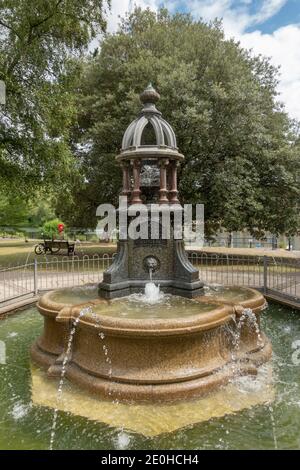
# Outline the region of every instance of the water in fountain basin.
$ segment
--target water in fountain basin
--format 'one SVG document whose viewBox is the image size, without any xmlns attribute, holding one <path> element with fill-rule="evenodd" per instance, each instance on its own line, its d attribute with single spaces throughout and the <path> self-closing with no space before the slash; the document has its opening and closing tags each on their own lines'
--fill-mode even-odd
<svg viewBox="0 0 300 470">
<path fill-rule="evenodd" d="M 123 299 L 128 300 L 130 305 L 133 305 L 134 301 L 140 301 L 142 311 L 146 305 L 157 305 L 158 309 L 160 304 L 166 303 L 168 309 L 168 305 L 172 304 L 172 308 L 176 307 L 185 307 L 178 311 L 178 315 L 187 315 L 189 311 L 184 308 L 190 308 L 195 309 L 195 314 L 198 307 L 200 313 L 204 307 L 197 302 L 188 300 L 188 299 L 181 301 L 179 297 L 165 294 L 161 291 L 159 286 L 152 281 L 152 272 L 149 270 L 149 283 L 145 284 L 145 289 L 143 293 L 131 295 Z M 81 287 L 65 288 L 56 290 L 51 293 L 49 299 L 56 303 L 63 303 L 73 305 L 89 302 L 91 300 L 97 300 L 99 296 L 97 284 L 87 284 Z M 228 301 L 238 303 L 238 301 L 244 301 L 253 298 L 253 291 L 242 287 L 230 287 L 210 286 L 205 289 L 205 296 L 212 309 L 215 300 L 220 301 Z M 113 304 L 117 308 L 116 304 L 122 299 L 117 299 L 111 303 L 110 311 Z M 167 317 L 174 316 L 178 316 L 174 313 L 174 315 L 167 315 Z"/>
<path fill-rule="evenodd" d="M 49 408 L 31 403 L 31 389 L 30 366 L 28 350 L 34 339 L 41 333 L 43 326 L 42 319 L 34 306 L 15 315 L 11 315 L 0 321 L 0 341 L 5 341 L 7 353 L 7 364 L 0 367 L 0 387 L 2 399 L 0 403 L 1 426 L 0 431 L 0 449 L 46 449 L 49 445 L 49 430 L 52 420 Z M 138 432 L 123 430 L 130 438 L 129 449 L 214 449 L 218 446 L 224 449 L 274 449 L 275 445 L 269 407 L 265 405 L 258 405 L 253 408 L 212 419 L 208 422 L 195 423 L 170 433 L 166 432 L 156 437 L 145 437 Z M 277 438 L 277 448 L 282 449 L 298 449 L 300 445 L 300 401 L 299 397 L 300 383 L 299 366 L 292 363 L 293 343 L 300 338 L 300 316 L 286 307 L 270 304 L 268 308 L 268 313 L 261 318 L 263 329 L 272 342 L 274 350 L 273 360 L 274 374 L 275 401 L 272 405 Z M 59 412 L 59 420 L 56 427 L 55 447 L 59 449 L 119 449 L 126 440 L 122 433 L 122 427 L 117 422 L 114 427 L 66 412 Z M 157 423 L 188 413 L 184 403 L 180 407 L 168 412 L 165 416 L 159 407 L 155 414 L 152 409 L 146 416 L 137 409 L 133 408 L 134 419 L 143 423 L 151 420 Z M 258 395 L 262 394 L 258 377 L 237 378 L 242 397 L 252 390 Z M 76 397 L 80 410 L 85 406 L 90 408 L 90 402 L 83 404 L 85 392 Z M 121 404 L 120 412 L 122 424 L 127 419 Z M 54 382 L 45 378 L 45 382 L 50 387 Z M 68 384 L 65 380 L 63 394 L 68 390 Z M 261 378 L 261 383 L 265 383 L 266 372 Z M 49 390 L 46 386 L 42 394 L 49 394 Z M 103 337 L 102 346 L 106 343 Z"/>
<path fill-rule="evenodd" d="M 98 297 L 98 284 L 87 284 L 80 287 L 72 287 L 60 289 L 54 291 L 50 294 L 50 298 L 52 302 L 59 303 L 63 303 L 67 304 L 74 305 L 90 301 L 91 300 L 96 300 Z"/>
<path fill-rule="evenodd" d="M 204 287 L 204 295 L 208 297 L 213 298 L 217 300 L 238 303 L 243 301 L 250 300 L 254 295 L 253 291 L 247 288 L 238 286 L 226 286 L 215 284 L 209 284 Z"/>
<path fill-rule="evenodd" d="M 111 300 L 109 303 L 101 303 L 92 307 L 95 314 L 103 316 L 115 317 L 133 319 L 154 319 L 181 318 L 209 312 L 218 307 L 218 305 L 212 302 L 198 302 L 195 300 L 163 293 L 156 290 L 155 296 L 152 291 L 149 296 L 144 293 L 140 293 L 132 294 L 128 296 Z M 154 288 L 150 286 L 150 292 Z M 149 287 L 146 288 L 148 293 Z"/>
</svg>

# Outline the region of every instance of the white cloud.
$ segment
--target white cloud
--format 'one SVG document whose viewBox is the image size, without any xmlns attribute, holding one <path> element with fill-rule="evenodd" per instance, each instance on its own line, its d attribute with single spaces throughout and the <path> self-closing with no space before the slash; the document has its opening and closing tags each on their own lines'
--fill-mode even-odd
<svg viewBox="0 0 300 470">
<path fill-rule="evenodd" d="M 119 22 L 118 15 L 124 16 L 125 12 L 137 5 L 143 7 L 149 7 L 154 11 L 163 3 L 170 11 L 175 12 L 183 5 L 195 18 L 202 18 L 206 21 L 213 20 L 217 17 L 222 18 L 226 37 L 233 37 L 241 42 L 242 47 L 253 50 L 254 54 L 262 54 L 270 57 L 272 64 L 281 66 L 281 79 L 278 89 L 280 93 L 279 99 L 283 101 L 289 114 L 295 118 L 300 119 L 300 24 L 292 24 L 279 28 L 270 34 L 264 34 L 258 30 L 248 33 L 246 32 L 249 27 L 257 27 L 264 22 L 278 13 L 288 0 L 263 0 L 255 12 L 250 12 L 251 0 L 166 0 L 162 2 L 158 0 L 112 0 L 112 12 L 108 19 L 108 28 L 111 32 L 116 30 Z"/>
<path fill-rule="evenodd" d="M 107 23 L 107 31 L 111 33 L 117 31 L 120 22 L 120 18 L 125 17 L 125 14 L 131 10 L 133 10 L 135 6 L 138 6 L 144 8 L 148 7 L 155 11 L 159 8 L 159 0 L 111 0 L 111 9 L 107 11 L 106 17 Z M 101 40 L 102 35 L 100 34 L 95 38 L 93 39 L 89 45 L 89 50 L 92 51 L 96 48 L 99 47 L 99 43 Z"/>
<path fill-rule="evenodd" d="M 112 0 L 111 3 L 111 12 L 108 16 L 108 31 L 112 32 L 116 30 L 117 30 L 118 25 L 119 21 L 119 16 L 124 16 L 125 14 L 129 9 L 129 0 Z"/>
<path fill-rule="evenodd" d="M 134 6 L 138 6 L 144 8 L 150 7 L 153 10 L 157 10 L 160 2 L 157 0 L 111 0 L 111 12 L 108 16 L 108 31 L 111 32 L 117 31 L 116 30 L 120 21 L 119 16 L 124 17 L 125 13 L 134 8 Z"/>
<path fill-rule="evenodd" d="M 287 0 L 264 0 L 262 4 L 261 9 L 254 15 L 253 16 L 254 22 L 259 23 L 265 21 L 273 16 L 280 11 L 280 10 L 287 2 Z"/>
<path fill-rule="evenodd" d="M 180 4 L 184 4 L 185 8 L 191 12 L 194 16 L 198 18 L 200 17 L 207 21 L 215 19 L 216 17 L 223 18 L 224 26 L 228 33 L 232 33 L 235 34 L 242 31 L 251 26 L 262 23 L 270 18 L 280 11 L 281 8 L 286 4 L 288 0 L 263 0 L 259 7 L 254 13 L 250 13 L 251 0 L 187 0 L 183 1 L 175 0 L 166 0 L 165 3 L 168 8 L 173 12 Z"/>
<path fill-rule="evenodd" d="M 270 58 L 273 64 L 281 67 L 280 74 L 280 83 L 278 87 L 280 94 L 280 98 L 285 104 L 287 110 L 292 117 L 300 119 L 300 29 L 300 25 L 295 24 L 282 27 L 278 29 L 271 34 L 263 34 L 259 31 L 255 31 L 250 33 L 245 33 L 239 36 L 242 46 L 249 49 L 252 48 L 255 53 L 260 53 Z"/>
</svg>

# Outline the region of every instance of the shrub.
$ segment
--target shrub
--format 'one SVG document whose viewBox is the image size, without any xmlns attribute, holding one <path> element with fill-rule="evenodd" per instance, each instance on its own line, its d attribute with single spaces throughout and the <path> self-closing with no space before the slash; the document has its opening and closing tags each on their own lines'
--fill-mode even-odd
<svg viewBox="0 0 300 470">
<path fill-rule="evenodd" d="M 64 223 L 59 219 L 52 219 L 52 220 L 45 222 L 42 228 L 42 234 L 44 238 L 50 238 L 50 239 L 54 238 L 58 238 L 59 233 L 58 228 L 58 224 Z"/>
</svg>

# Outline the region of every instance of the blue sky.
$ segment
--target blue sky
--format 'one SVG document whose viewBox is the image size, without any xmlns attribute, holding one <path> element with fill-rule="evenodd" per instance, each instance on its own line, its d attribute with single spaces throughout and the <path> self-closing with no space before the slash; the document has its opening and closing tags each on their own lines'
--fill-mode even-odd
<svg viewBox="0 0 300 470">
<path fill-rule="evenodd" d="M 240 42 L 242 46 L 248 49 L 252 49 L 254 54 L 262 54 L 269 57 L 273 64 L 281 67 L 280 83 L 278 87 L 279 94 L 278 99 L 284 103 L 290 116 L 300 120 L 300 0 L 172 0 L 112 0 L 112 8 L 108 23 L 109 30 L 113 32 L 117 29 L 118 17 L 137 5 L 155 10 L 161 6 L 165 6 L 172 12 L 181 11 L 190 12 L 197 19 L 202 18 L 207 21 L 220 17 L 223 21 L 224 32 L 227 38 L 233 37 Z"/>
<path fill-rule="evenodd" d="M 258 29 L 263 33 L 271 33 L 280 27 L 296 22 L 300 22 L 300 0 L 272 1 L 273 0 L 267 2 L 263 0 L 234 0 L 231 2 L 217 2 L 219 1 L 206 2 L 200 0 L 196 2 L 201 9 L 201 4 L 209 3 L 216 4 L 230 4 L 233 11 L 239 12 L 246 10 L 252 16 L 262 11 L 264 7 L 266 13 L 269 12 L 269 18 L 257 25 Z M 187 2 L 179 2 L 185 10 L 184 4 Z M 254 30 L 254 27 L 250 27 L 248 31 Z M 182 9 L 180 5 L 178 9 Z"/>
<path fill-rule="evenodd" d="M 288 1 L 268 2 L 270 6 L 270 11 L 278 5 L 278 11 L 271 15 L 268 19 L 263 21 L 259 25 L 247 27 L 247 32 L 250 32 L 258 28 L 263 33 L 271 33 L 280 27 L 296 22 L 300 22 L 300 0 L 286 0 Z M 211 3 L 216 5 L 221 4 L 221 5 L 230 4 L 231 9 L 237 13 L 242 12 L 246 10 L 252 17 L 259 12 L 267 2 L 263 0 L 234 0 L 231 2 L 220 2 L 216 1 L 208 2 L 199 0 L 196 2 L 198 5 L 199 11 L 201 11 L 201 2 L 203 5 Z M 161 2 L 161 5 L 165 4 L 176 4 L 175 10 L 185 12 L 189 11 L 189 2 L 180 1 L 176 2 L 169 1 L 171 2 Z"/>
<path fill-rule="evenodd" d="M 273 33 L 277 29 L 283 26 L 295 23 L 300 23 L 300 0 L 287 0 L 283 5 L 278 12 L 265 21 L 259 25 L 259 30 L 263 33 Z M 261 4 L 263 0 L 257 0 L 250 2 L 253 4 L 251 8 L 258 8 Z M 255 28 L 249 28 L 248 32 L 253 31 Z"/>
</svg>

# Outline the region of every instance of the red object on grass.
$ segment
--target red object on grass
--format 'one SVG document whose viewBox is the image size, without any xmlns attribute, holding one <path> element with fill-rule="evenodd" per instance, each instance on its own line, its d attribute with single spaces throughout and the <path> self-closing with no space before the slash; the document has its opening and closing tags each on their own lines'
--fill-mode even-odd
<svg viewBox="0 0 300 470">
<path fill-rule="evenodd" d="M 60 225 L 59 223 L 57 227 L 58 227 L 59 234 L 60 233 L 64 230 L 64 224 L 60 223 Z"/>
</svg>

